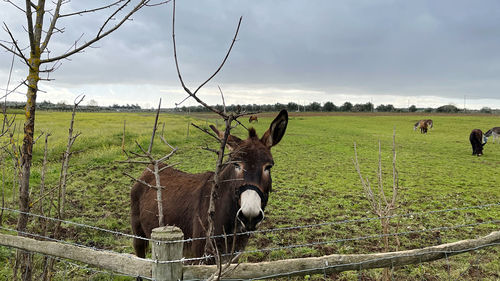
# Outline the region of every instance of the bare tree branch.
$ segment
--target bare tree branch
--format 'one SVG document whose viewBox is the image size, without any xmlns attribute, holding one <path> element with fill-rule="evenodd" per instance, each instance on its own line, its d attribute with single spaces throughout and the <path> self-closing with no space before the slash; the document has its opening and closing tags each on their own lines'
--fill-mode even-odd
<svg viewBox="0 0 500 281">
<path fill-rule="evenodd" d="M 42 42 L 41 37 L 42 39 L 42 34 L 45 10 L 45 0 L 39 0 L 37 5 L 33 8 L 36 10 L 36 14 L 35 25 L 31 27 L 34 28 L 34 42 L 32 43 L 35 43 L 37 47 L 40 47 L 40 42 Z M 35 45 L 29 44 L 32 49 L 32 54 L 41 54 L 41 49 L 35 48 L 34 50 L 33 47 Z"/>
<path fill-rule="evenodd" d="M 19 10 L 24 14 L 27 12 L 19 6 L 14 3 L 10 0 L 4 0 L 4 2 L 6 2 L 10 4 Z"/>
<path fill-rule="evenodd" d="M 158 121 L 158 119 L 161 107 L 161 97 L 160 99 L 157 112 L 156 113 L 155 121 L 153 130 L 149 146 L 148 150 L 148 154 L 150 154 L 151 153 L 154 141 L 154 138 L 156 133 Z"/>
<path fill-rule="evenodd" d="M 2 41 L 4 40 L 0 40 L 0 46 L 1 47 L 5 49 L 6 51 L 11 53 L 19 57 L 19 58 L 23 58 L 23 56 L 16 52 L 11 48 L 10 48 L 6 45 L 2 43 L 1 42 Z M 11 42 L 7 42 L 10 44 L 15 45 Z M 6 42 L 5 40 L 4 42 Z"/>
<path fill-rule="evenodd" d="M 215 135 L 211 132 L 206 129 L 202 128 L 197 125 L 193 123 L 191 123 L 192 126 L 196 128 L 209 135 L 215 139 L 219 142 L 221 142 L 221 140 Z"/>
<path fill-rule="evenodd" d="M 91 13 L 106 9 L 110 8 L 117 5 L 121 2 L 127 1 L 125 0 L 119 0 L 115 2 L 108 5 L 92 9 L 84 10 L 76 12 L 65 14 L 63 14 L 59 15 L 60 18 L 73 16 L 78 15 L 82 15 L 87 13 Z"/>
<path fill-rule="evenodd" d="M 8 33 L 10 38 L 11 38 L 12 42 L 11 42 L 15 47 L 17 51 L 18 52 L 15 52 L 5 46 L 6 45 L 1 44 L 1 46 L 5 48 L 10 52 L 16 55 L 22 59 L 23 59 L 26 64 L 31 68 L 33 68 L 32 67 L 28 60 L 24 55 L 22 51 L 18 45 L 17 42 L 14 37 L 7 25 L 4 22 L 4 30 Z"/>
<path fill-rule="evenodd" d="M 15 54 L 13 54 L 10 67 L 9 69 L 9 73 L 5 91 L 6 91 L 5 97 L 5 101 L 3 109 L 3 117 L 2 132 L 1 130 L 2 136 L 5 131 L 5 129 L 6 121 L 8 120 L 6 110 L 6 104 L 7 102 L 6 97 L 8 96 L 9 92 L 9 88 L 12 74 L 13 70 Z"/>
<path fill-rule="evenodd" d="M 171 0 L 164 0 L 166 1 L 161 1 L 157 3 L 149 4 L 145 4 L 145 6 L 149 7 L 153 7 L 158 6 L 171 2 Z"/>
<path fill-rule="evenodd" d="M 143 7 L 150 1 L 148 0 L 142 0 L 117 23 L 116 25 L 105 31 L 104 30 L 107 24 L 112 18 L 117 13 L 123 9 L 132 0 L 127 0 L 124 4 L 117 9 L 110 17 L 108 17 L 101 27 L 97 34 L 94 38 L 78 47 L 75 44 L 75 48 L 71 51 L 69 51 L 59 56 L 41 60 L 40 63 L 43 64 L 53 62 L 67 58 L 72 55 L 80 52 L 93 44 L 103 38 L 107 36 L 116 30 L 128 20 L 132 15 Z"/>
<path fill-rule="evenodd" d="M 109 22 L 114 19 L 115 15 L 117 14 L 128 5 L 131 1 L 132 0 L 126 0 L 125 4 L 124 4 L 114 11 L 105 21 L 102 25 L 97 34 L 97 37 L 101 36 L 100 35 L 103 31 Z"/>
<path fill-rule="evenodd" d="M 123 174 L 129 177 L 135 181 L 136 181 L 151 188 L 156 189 L 156 187 L 140 179 L 136 178 L 129 174 L 125 172 L 123 172 Z"/>
<path fill-rule="evenodd" d="M 1 90 L 6 90 L 6 94 L 0 97 L 0 99 L 1 99 L 8 97 L 10 94 L 15 93 L 20 94 L 24 94 L 26 93 L 19 92 L 16 90 L 20 87 L 24 85 L 27 85 L 25 84 L 26 80 L 24 80 L 20 82 L 16 87 L 9 91 L 7 91 L 7 89 L 3 89 Z"/>
<path fill-rule="evenodd" d="M 175 5 L 177 1 L 173 0 L 173 8 L 172 31 L 173 47 L 174 53 L 174 57 L 177 73 L 181 84 L 183 88 L 189 96 L 193 98 L 200 104 L 211 111 L 221 116 L 225 119 L 227 118 L 227 115 L 212 107 L 207 104 L 196 96 L 197 92 L 214 77 L 215 77 L 222 68 L 226 61 L 233 47 L 237 37 L 241 23 L 243 17 L 240 17 L 236 31 L 230 46 L 222 62 L 217 69 L 206 81 L 199 85 L 195 91 L 193 92 L 186 86 L 184 82 L 180 71 L 179 64 L 177 56 L 177 52 L 175 36 L 175 10 L 176 12 Z"/>
<path fill-rule="evenodd" d="M 31 6 L 31 1 L 27 0 L 26 1 L 26 9 L 25 14 L 27 19 L 28 33 L 31 51 L 32 55 L 36 53 L 35 42 L 34 34 L 33 25 Z M 30 65 L 29 62 L 28 65 Z"/>
<path fill-rule="evenodd" d="M 51 19 L 50 25 L 46 33 L 46 36 L 40 48 L 41 53 L 43 53 L 47 47 L 52 35 L 53 35 L 54 31 L 54 30 L 56 27 L 56 23 L 60 15 L 60 9 L 62 4 L 62 0 L 58 0 L 56 4 L 56 5 L 52 20 Z"/>
<path fill-rule="evenodd" d="M 207 83 L 214 77 L 215 77 L 222 68 L 227 60 L 231 52 L 238 35 L 239 30 L 241 25 L 242 17 L 240 17 L 238 23 L 233 39 L 227 52 L 222 62 L 214 73 L 204 82 L 195 90 L 193 94 L 196 95 L 197 92 Z"/>
<path fill-rule="evenodd" d="M 221 86 L 218 86 L 219 92 L 220 92 L 223 104 L 224 114 L 227 114 L 226 110 L 226 106 L 225 102 L 224 95 L 220 87 Z"/>
</svg>

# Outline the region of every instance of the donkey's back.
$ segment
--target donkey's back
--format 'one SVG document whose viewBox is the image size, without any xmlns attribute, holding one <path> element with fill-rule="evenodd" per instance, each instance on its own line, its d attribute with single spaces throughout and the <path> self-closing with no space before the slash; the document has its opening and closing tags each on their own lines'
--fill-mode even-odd
<svg viewBox="0 0 500 281">
<path fill-rule="evenodd" d="M 495 143 L 495 140 L 500 137 L 500 127 L 493 127 L 493 128 L 487 131 L 484 135 L 486 137 L 494 136 L 493 137 L 493 141 L 491 142 Z"/>
<path fill-rule="evenodd" d="M 200 200 L 209 196 L 210 191 L 209 182 L 213 177 L 214 172 L 209 172 L 198 174 L 190 174 L 171 168 L 167 168 L 160 173 L 160 183 L 164 187 L 162 191 L 163 213 L 169 215 L 164 217 L 165 225 L 174 225 L 180 228 L 183 232 L 186 238 L 196 237 L 202 230 L 194 222 L 198 222 L 208 209 L 207 200 Z M 157 192 L 155 188 L 150 187 L 140 182 L 144 182 L 154 186 L 156 186 L 155 175 L 146 169 L 141 176 L 138 182 L 132 187 L 131 194 L 131 221 L 133 232 L 138 236 L 150 238 L 152 230 L 159 226 L 158 217 Z M 134 247 L 138 256 L 144 258 L 147 246 L 147 240 L 138 239 L 134 239 Z M 190 249 L 186 249 L 186 254 L 189 255 Z"/>
</svg>

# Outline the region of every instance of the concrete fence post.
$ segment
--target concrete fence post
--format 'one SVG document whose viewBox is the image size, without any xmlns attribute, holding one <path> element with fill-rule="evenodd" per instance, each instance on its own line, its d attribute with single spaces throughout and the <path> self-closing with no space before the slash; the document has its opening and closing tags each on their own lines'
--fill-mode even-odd
<svg viewBox="0 0 500 281">
<path fill-rule="evenodd" d="M 152 267 L 152 279 L 158 281 L 174 281 L 182 279 L 183 266 L 182 262 L 168 263 L 163 263 L 161 262 L 179 260 L 183 258 L 183 242 L 179 242 L 169 243 L 169 241 L 177 241 L 183 239 L 183 233 L 178 227 L 170 226 L 165 226 L 163 227 L 159 227 L 152 230 L 151 239 L 156 241 L 152 243 L 152 259 L 156 261 Z"/>
</svg>

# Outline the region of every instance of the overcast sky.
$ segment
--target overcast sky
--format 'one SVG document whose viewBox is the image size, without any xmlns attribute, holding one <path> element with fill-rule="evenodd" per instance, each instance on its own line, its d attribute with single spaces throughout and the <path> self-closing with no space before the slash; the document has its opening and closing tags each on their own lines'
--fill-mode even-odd
<svg viewBox="0 0 500 281">
<path fill-rule="evenodd" d="M 354 103 L 392 104 L 399 108 L 414 104 L 418 107 L 435 107 L 451 103 L 459 107 L 477 108 L 485 107 L 500 108 L 500 0 L 464 1 L 459 0 L 421 1 L 362 0 L 268 1 L 177 0 L 176 30 L 177 50 L 182 74 L 189 87 L 194 89 L 215 71 L 229 47 L 240 16 L 244 17 L 238 39 L 226 64 L 220 73 L 200 91 L 200 97 L 211 104 L 222 103 L 217 86 L 222 88 L 228 104 L 292 102 L 303 104 L 331 101 L 339 106 L 346 101 Z M 171 27 L 172 3 L 162 6 L 143 9 L 116 32 L 82 53 L 64 61 L 61 67 L 51 75 L 54 81 L 41 83 L 38 100 L 72 103 L 76 96 L 83 93 L 87 102 L 94 99 L 100 105 L 136 103 L 144 107 L 153 107 L 162 98 L 164 107 L 172 107 L 185 97 L 177 77 L 173 56 Z M 49 47 L 53 57 L 69 48 L 83 33 L 83 40 L 89 40 L 110 11 L 60 19 L 59 28 L 65 28 L 65 33 L 54 36 Z M 21 46 L 27 46 L 27 37 L 23 29 L 25 17 L 17 10 L 3 0 L 0 4 L 0 20 L 9 26 Z M 12 56 L 0 49 L 0 97 L 5 93 Z M 113 1 L 92 0 L 78 1 L 74 0 L 65 6 L 63 12 L 92 8 L 101 3 Z M 26 77 L 27 69 L 20 60 L 15 59 L 11 87 Z M 9 95 L 8 100 L 25 100 L 23 88 L 20 93 Z M 9 35 L 1 30 L 0 39 L 7 40 Z M 183 105 L 194 105 L 195 101 L 187 101 Z M 16 1 L 22 6 L 25 1 Z"/>
</svg>

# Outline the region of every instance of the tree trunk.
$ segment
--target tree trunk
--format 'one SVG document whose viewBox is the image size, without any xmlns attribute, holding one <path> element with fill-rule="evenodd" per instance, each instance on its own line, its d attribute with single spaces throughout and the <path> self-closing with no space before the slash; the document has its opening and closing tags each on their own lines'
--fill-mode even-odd
<svg viewBox="0 0 500 281">
<path fill-rule="evenodd" d="M 39 78 L 40 57 L 39 48 L 37 48 L 35 53 L 31 53 L 29 74 L 27 80 L 28 85 L 26 106 L 25 111 L 24 136 L 21 151 L 21 177 L 19 183 L 20 192 L 19 195 L 19 208 L 21 212 L 17 224 L 17 228 L 20 236 L 27 236 L 22 233 L 27 231 L 26 230 L 29 218 L 25 213 L 29 213 L 30 209 L 29 186 L 30 188 L 30 175 L 32 160 L 33 143 L 35 119 L 36 101 Z M 31 280 L 32 270 L 30 254 L 28 253 L 19 253 L 21 268 L 22 280 Z"/>
</svg>

